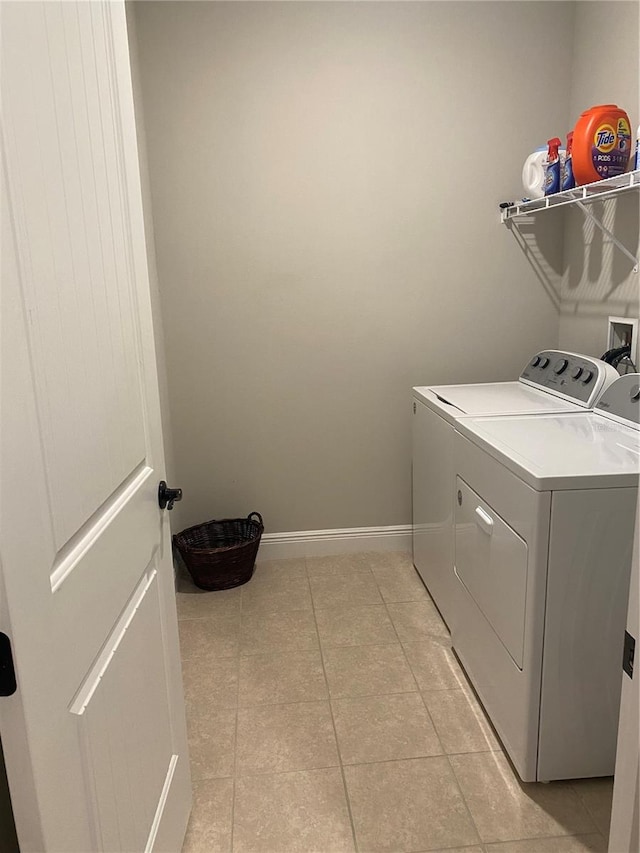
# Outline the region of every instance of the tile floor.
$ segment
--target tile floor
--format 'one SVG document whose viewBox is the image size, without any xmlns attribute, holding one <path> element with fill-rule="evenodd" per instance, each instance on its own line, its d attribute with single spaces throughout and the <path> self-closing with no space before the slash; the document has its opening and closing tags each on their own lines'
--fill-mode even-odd
<svg viewBox="0 0 640 853">
<path fill-rule="evenodd" d="M 541 785 L 521 783 L 517 779 L 452 653 L 447 631 L 406 553 L 371 554 L 259 563 L 251 583 L 231 591 L 203 593 L 180 577 L 178 607 L 195 801 L 183 853 L 343 853 L 347 851 L 446 851 L 455 853 L 605 853 L 612 791 L 611 779 Z"/>
</svg>

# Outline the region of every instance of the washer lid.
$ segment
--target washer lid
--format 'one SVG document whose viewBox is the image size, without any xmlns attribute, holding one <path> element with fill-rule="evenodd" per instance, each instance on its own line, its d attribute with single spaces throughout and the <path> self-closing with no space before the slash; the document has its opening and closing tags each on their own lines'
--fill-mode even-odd
<svg viewBox="0 0 640 853">
<path fill-rule="evenodd" d="M 417 397 L 451 421 L 466 415 L 477 416 L 484 415 L 529 414 L 583 411 L 581 406 L 519 381 L 441 386 L 417 387 L 412 390 Z"/>
<path fill-rule="evenodd" d="M 629 487 L 637 486 L 640 472 L 640 431 L 597 414 L 584 412 L 559 415 L 539 415 L 532 417 L 506 417 L 464 418 L 457 422 L 457 431 L 480 447 L 535 489 L 539 491 L 570 489 Z"/>
</svg>

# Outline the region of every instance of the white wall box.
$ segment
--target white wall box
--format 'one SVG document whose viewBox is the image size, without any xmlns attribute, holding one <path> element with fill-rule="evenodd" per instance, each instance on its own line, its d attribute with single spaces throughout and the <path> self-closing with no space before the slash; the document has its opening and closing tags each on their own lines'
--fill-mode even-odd
<svg viewBox="0 0 640 853">
<path fill-rule="evenodd" d="M 636 368 L 638 364 L 638 332 L 639 320 L 634 318 L 609 316 L 608 321 L 608 333 L 606 350 L 608 350 L 626 345 L 630 345 L 630 356 Z"/>
</svg>

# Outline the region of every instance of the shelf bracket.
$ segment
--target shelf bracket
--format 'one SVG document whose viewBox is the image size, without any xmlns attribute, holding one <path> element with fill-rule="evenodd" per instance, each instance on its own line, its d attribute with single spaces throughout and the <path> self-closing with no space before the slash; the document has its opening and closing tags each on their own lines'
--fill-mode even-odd
<svg viewBox="0 0 640 853">
<path fill-rule="evenodd" d="M 637 274 L 639 269 L 639 259 L 628 250 L 603 223 L 602 221 L 597 218 L 581 200 L 577 200 L 576 203 L 586 217 L 594 223 L 611 241 L 634 265 L 633 272 Z"/>
</svg>

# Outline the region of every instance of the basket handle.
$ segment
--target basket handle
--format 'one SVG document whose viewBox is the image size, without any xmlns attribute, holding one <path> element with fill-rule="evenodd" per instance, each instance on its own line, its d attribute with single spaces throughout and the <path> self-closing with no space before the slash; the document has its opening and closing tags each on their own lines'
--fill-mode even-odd
<svg viewBox="0 0 640 853">
<path fill-rule="evenodd" d="M 251 512 L 248 516 L 248 521 L 254 521 L 253 516 L 257 516 L 258 521 L 261 526 L 265 526 L 263 524 L 263 520 L 261 514 L 257 512 Z"/>
</svg>

